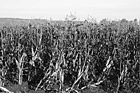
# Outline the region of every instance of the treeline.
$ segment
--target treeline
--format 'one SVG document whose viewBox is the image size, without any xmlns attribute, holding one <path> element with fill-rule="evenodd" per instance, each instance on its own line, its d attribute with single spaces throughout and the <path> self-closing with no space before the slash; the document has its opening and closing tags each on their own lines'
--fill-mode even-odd
<svg viewBox="0 0 140 93">
<path fill-rule="evenodd" d="M 3 25 L 0 29 L 0 68 L 1 72 L 0 76 L 1 82 L 1 86 L 6 87 L 19 86 L 23 86 L 20 89 L 26 93 L 30 90 L 34 91 L 43 90 L 47 93 L 63 93 L 69 92 L 74 93 L 79 91 L 83 91 L 87 89 L 92 89 L 93 87 L 97 87 L 98 91 L 104 91 L 110 93 L 138 93 L 140 90 L 140 26 L 137 20 L 132 21 L 128 21 L 124 19 L 119 21 L 111 21 L 103 20 L 98 23 L 94 23 L 86 21 L 82 22 L 67 21 L 63 22 L 48 22 L 44 24 L 31 24 L 24 26 L 13 26 Z M 24 86 L 27 89 L 22 89 Z"/>
</svg>

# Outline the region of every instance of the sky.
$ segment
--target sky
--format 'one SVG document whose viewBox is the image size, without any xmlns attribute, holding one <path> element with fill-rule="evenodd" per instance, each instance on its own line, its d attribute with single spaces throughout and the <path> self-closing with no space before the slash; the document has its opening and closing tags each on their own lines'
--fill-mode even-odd
<svg viewBox="0 0 140 93">
<path fill-rule="evenodd" d="M 136 19 L 140 20 L 140 0 L 0 0 L 0 18 L 18 18 L 31 19 L 38 18 L 47 19 L 60 20 L 64 20 L 67 14 L 72 14 L 76 16 L 78 20 L 85 20 L 90 17 L 91 18 L 93 18 L 97 20 L 101 20 L 107 18 L 105 19 L 116 20 L 122 19 L 124 18 L 128 20 L 132 20 L 136 18 Z"/>
</svg>

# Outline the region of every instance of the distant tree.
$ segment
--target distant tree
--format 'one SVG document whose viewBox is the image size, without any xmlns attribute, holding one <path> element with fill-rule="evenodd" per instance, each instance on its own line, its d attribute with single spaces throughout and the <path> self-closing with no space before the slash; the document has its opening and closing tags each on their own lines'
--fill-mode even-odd
<svg viewBox="0 0 140 93">
<path fill-rule="evenodd" d="M 75 14 L 69 13 L 71 14 L 67 14 L 65 20 L 68 21 L 75 21 L 77 18 Z"/>
</svg>

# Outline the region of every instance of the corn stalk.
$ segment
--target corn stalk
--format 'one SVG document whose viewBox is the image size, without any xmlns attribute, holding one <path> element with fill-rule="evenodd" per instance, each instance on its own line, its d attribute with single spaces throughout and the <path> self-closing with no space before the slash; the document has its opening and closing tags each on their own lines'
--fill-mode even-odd
<svg viewBox="0 0 140 93">
<path fill-rule="evenodd" d="M 18 70 L 18 84 L 21 85 L 22 85 L 23 77 L 23 70 L 24 68 L 23 69 L 25 61 L 25 56 L 26 58 L 27 54 L 23 52 L 21 56 L 20 54 L 20 50 L 21 52 L 23 48 L 22 49 L 21 44 L 18 43 L 18 50 L 17 48 L 18 54 L 18 58 L 13 58 L 15 59 Z"/>
</svg>

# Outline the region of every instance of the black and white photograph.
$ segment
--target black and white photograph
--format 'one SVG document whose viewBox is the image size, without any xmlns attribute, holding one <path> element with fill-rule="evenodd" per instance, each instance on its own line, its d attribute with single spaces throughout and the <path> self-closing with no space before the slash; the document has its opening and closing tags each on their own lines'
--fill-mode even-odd
<svg viewBox="0 0 140 93">
<path fill-rule="evenodd" d="M 140 93 L 140 0 L 0 0 L 0 93 Z"/>
</svg>

